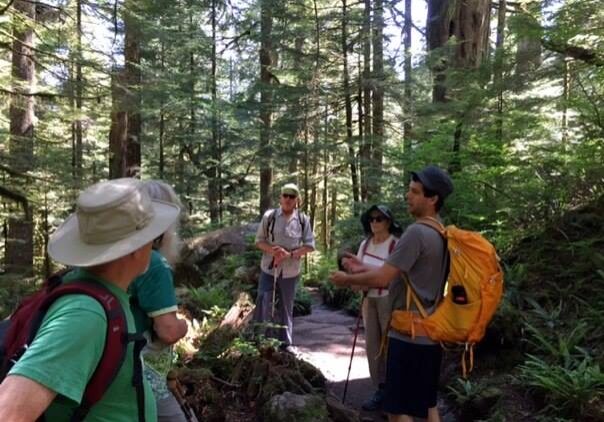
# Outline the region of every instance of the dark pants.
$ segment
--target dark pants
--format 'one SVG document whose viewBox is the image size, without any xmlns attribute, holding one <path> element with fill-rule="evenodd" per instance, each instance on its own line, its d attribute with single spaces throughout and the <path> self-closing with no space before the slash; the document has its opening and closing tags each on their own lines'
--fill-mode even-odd
<svg viewBox="0 0 604 422">
<path fill-rule="evenodd" d="M 437 393 L 442 355 L 442 349 L 440 345 L 424 345 L 414 344 L 390 337 L 388 343 L 385 398 L 383 404 L 383 410 L 389 414 L 398 415 L 406 415 L 421 418 L 427 418 L 429 408 L 435 407 L 437 403 Z"/>
<path fill-rule="evenodd" d="M 283 278 L 279 276 L 276 283 L 277 289 L 275 297 L 276 302 L 275 306 L 274 319 L 272 319 L 273 295 L 273 289 L 274 279 L 272 275 L 261 272 L 253 320 L 256 322 L 271 322 L 282 327 L 270 329 L 266 332 L 267 336 L 278 339 L 286 346 L 293 344 L 293 309 L 296 287 L 299 276 L 288 278 Z"/>
</svg>

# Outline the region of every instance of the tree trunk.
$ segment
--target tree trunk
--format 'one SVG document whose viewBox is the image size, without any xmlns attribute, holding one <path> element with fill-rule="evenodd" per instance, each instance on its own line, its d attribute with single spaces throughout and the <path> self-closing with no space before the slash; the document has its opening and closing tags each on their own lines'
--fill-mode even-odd
<svg viewBox="0 0 604 422">
<path fill-rule="evenodd" d="M 411 0 L 405 0 L 404 34 L 404 73 L 405 77 L 404 84 L 404 117 L 403 130 L 404 150 L 407 155 L 411 150 L 412 141 L 411 134 L 412 128 L 411 121 L 412 113 L 411 109 L 412 99 L 412 92 L 411 88 L 412 80 L 411 71 L 412 73 L 411 39 L 412 19 Z"/>
<path fill-rule="evenodd" d="M 445 45 L 450 35 L 449 26 L 450 23 L 447 17 L 450 5 L 449 0 L 428 0 L 426 31 L 427 33 L 427 44 L 428 50 L 431 54 L 430 62 L 433 75 L 433 84 L 432 99 L 433 103 L 441 103 L 446 101 L 446 75 L 447 63 L 448 59 L 443 51 L 440 51 Z"/>
<path fill-rule="evenodd" d="M 541 42 L 540 37 L 530 34 L 520 34 L 517 40 L 515 60 L 516 65 L 515 70 L 515 85 L 517 89 L 523 88 L 533 71 L 537 69 L 541 64 Z M 531 18 L 521 15 L 517 18 L 524 20 L 527 19 L 525 26 L 529 28 L 535 25 L 535 21 L 539 22 L 541 18 L 541 2 L 529 2 L 525 4 L 528 13 L 532 16 Z"/>
<path fill-rule="evenodd" d="M 133 9 L 137 0 L 126 0 L 124 4 L 125 9 L 124 14 L 124 57 L 125 61 L 124 72 L 124 79 L 127 89 L 124 96 L 127 114 L 128 112 L 127 123 L 126 176 L 131 177 L 140 177 L 141 165 L 141 133 L 142 123 L 140 111 L 141 105 L 140 88 L 142 81 L 142 77 L 140 69 L 140 44 L 141 36 L 139 27 L 141 23 L 134 17 L 137 10 Z"/>
<path fill-rule="evenodd" d="M 373 122 L 372 151 L 370 189 L 369 197 L 373 200 L 378 200 L 381 196 L 382 172 L 384 132 L 384 85 L 385 81 L 383 57 L 383 31 L 384 27 L 383 6 L 382 0 L 374 0 L 373 39 L 373 99 Z"/>
<path fill-rule="evenodd" d="M 328 180 L 329 155 L 326 148 L 323 149 L 323 182 L 322 197 L 321 220 L 321 243 L 325 251 L 328 247 L 328 228 L 329 224 L 328 211 L 329 207 L 328 202 L 328 195 L 329 191 Z M 327 133 L 327 127 L 326 130 Z"/>
<path fill-rule="evenodd" d="M 141 147 L 140 142 L 141 128 L 140 105 L 140 85 L 142 80 L 140 70 L 140 33 L 135 16 L 137 12 L 133 9 L 135 4 L 135 0 L 127 0 L 124 4 L 124 51 L 125 67 L 119 71 L 115 71 L 112 80 L 112 105 L 110 139 L 110 178 L 131 177 L 139 177 L 141 166 Z"/>
<path fill-rule="evenodd" d="M 159 177 L 162 181 L 165 177 L 165 120 L 165 109 L 164 111 L 165 104 L 164 97 L 163 94 L 160 100 L 159 133 Z M 160 49 L 160 53 L 161 73 L 163 74 L 165 71 L 165 44 L 162 40 Z"/>
<path fill-rule="evenodd" d="M 75 118 L 72 124 L 72 174 L 74 191 L 78 193 L 82 177 L 83 146 L 82 121 L 82 92 L 83 86 L 82 63 L 82 49 L 81 36 L 82 32 L 81 19 L 82 12 L 81 7 L 81 0 L 76 0 L 76 48 L 75 55 L 71 55 L 75 68 L 75 78 L 71 78 L 72 86 L 76 89 L 72 90 L 73 98 L 72 106 Z"/>
<path fill-rule="evenodd" d="M 31 47 L 34 43 L 34 32 L 33 27 L 36 17 L 35 6 L 34 2 L 16 0 L 12 6 L 21 17 L 19 21 L 15 23 L 13 31 L 12 58 L 12 78 L 14 94 L 11 99 L 9 112 L 10 120 L 10 133 L 9 150 L 13 169 L 21 173 L 25 173 L 33 170 L 35 106 L 34 97 L 29 95 L 22 95 L 33 91 L 35 84 L 35 63 L 33 57 L 34 52 Z M 24 210 L 23 216 L 18 216 L 18 211 L 12 212 L 8 223 L 5 260 L 7 272 L 31 274 L 33 270 L 33 223 L 32 218 L 33 212 L 27 201 L 23 204 Z M 16 177 L 11 184 L 27 198 L 28 186 Z"/>
<path fill-rule="evenodd" d="M 571 75 L 570 68 L 571 59 L 565 56 L 563 63 L 564 68 L 563 85 L 562 113 L 562 120 L 561 124 L 562 128 L 562 144 L 564 151 L 566 151 L 568 142 L 568 104 L 569 102 L 571 89 L 570 88 Z"/>
<path fill-rule="evenodd" d="M 124 177 L 128 174 L 127 170 L 128 166 L 127 154 L 128 134 L 128 114 L 124 109 L 123 71 L 118 71 L 113 72 L 112 79 L 112 101 L 111 124 L 109 136 L 109 153 L 110 151 L 109 162 L 110 178 L 112 179 Z"/>
<path fill-rule="evenodd" d="M 371 38 L 371 4 L 370 0 L 365 0 L 364 18 L 361 33 L 363 40 L 363 75 L 362 79 L 363 95 L 363 132 L 362 143 L 360 153 L 361 179 L 361 199 L 364 203 L 368 200 L 369 194 L 371 172 L 370 174 L 371 152 L 371 136 L 372 132 L 371 125 Z"/>
<path fill-rule="evenodd" d="M 260 116 L 261 123 L 260 135 L 259 156 L 261 161 L 260 178 L 260 213 L 261 215 L 272 206 L 272 194 L 271 190 L 273 181 L 271 133 L 272 107 L 271 73 L 272 59 L 272 19 L 271 2 L 268 0 L 261 0 L 261 46 L 259 55 L 260 63 L 260 75 L 261 93 Z"/>
<path fill-rule="evenodd" d="M 504 36 L 506 21 L 506 16 L 507 0 L 499 0 L 498 20 L 495 57 L 494 70 L 494 85 L 497 92 L 498 99 L 497 104 L 496 129 L 496 136 L 500 145 L 502 144 L 503 136 L 503 95 L 504 91 L 503 80 L 503 67 L 504 45 Z"/>
<path fill-rule="evenodd" d="M 208 198 L 210 215 L 210 219 L 213 224 L 217 224 L 220 222 L 219 203 L 219 188 L 220 182 L 218 178 L 219 155 L 218 124 L 217 84 L 216 79 L 217 67 L 216 44 L 216 0 L 212 0 L 211 5 L 211 24 L 212 38 L 211 61 L 211 67 L 210 86 L 212 102 L 211 109 L 211 125 L 212 135 L 210 147 L 210 152 L 211 162 L 208 175 Z"/>
<path fill-rule="evenodd" d="M 352 185 L 352 191 L 354 204 L 359 204 L 359 193 L 358 178 L 356 162 L 356 153 L 353 139 L 352 114 L 352 102 L 350 90 L 350 85 L 348 63 L 348 42 L 347 27 L 348 23 L 347 0 L 342 0 L 342 38 L 341 43 L 343 58 L 343 84 L 345 99 L 346 140 L 348 148 L 348 156 Z"/>
</svg>

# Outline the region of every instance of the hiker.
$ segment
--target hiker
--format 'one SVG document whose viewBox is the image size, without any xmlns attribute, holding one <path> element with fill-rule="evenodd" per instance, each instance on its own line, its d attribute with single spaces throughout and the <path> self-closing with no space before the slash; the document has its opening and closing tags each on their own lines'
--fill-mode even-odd
<svg viewBox="0 0 604 422">
<path fill-rule="evenodd" d="M 375 269 L 365 267 L 359 262 L 354 263 L 356 273 L 350 274 L 340 271 L 330 274 L 330 281 L 339 286 L 352 285 L 377 288 L 389 288 L 391 310 L 404 309 L 406 288 L 401 276 L 407 277 L 424 306 L 428 314 L 432 313 L 441 297 L 448 268 L 448 255 L 441 235 L 435 230 L 416 221 L 426 217 L 440 219 L 439 212 L 446 198 L 453 190 L 453 184 L 447 173 L 435 166 L 428 166 L 418 172 L 412 172 L 406 199 L 409 213 L 416 219 L 415 223 L 408 226 L 391 254 L 382 267 Z M 390 329 L 388 335 L 385 395 L 382 409 L 389 414 L 389 422 L 412 422 L 414 417 L 425 418 L 430 422 L 439 422 L 440 418 L 437 407 L 437 392 L 442 354 L 441 345 L 419 334 L 413 338 Z"/>
<path fill-rule="evenodd" d="M 376 390 L 371 398 L 361 405 L 362 409 L 368 411 L 380 410 L 384 396 L 386 363 L 384 353 L 380 353 L 380 347 L 382 343 L 382 337 L 386 335 L 391 312 L 387 288 L 364 288 L 364 294 L 362 304 L 362 312 L 365 334 L 366 350 L 370 376 Z M 395 220 L 389 208 L 384 205 L 372 205 L 361 217 L 361 223 L 366 237 L 360 245 L 356 256 L 361 263 L 373 267 L 381 267 L 394 249 L 397 241 L 401 234 L 401 228 Z M 345 269 L 350 262 L 350 258 L 342 258 Z"/>
<path fill-rule="evenodd" d="M 51 236 L 48 246 L 48 254 L 56 261 L 75 268 L 63 276 L 63 283 L 82 280 L 104 287 L 118 299 L 126 318 L 128 333 L 135 333 L 134 318 L 130 309 L 127 289 L 132 280 L 148 268 L 153 240 L 165 232 L 178 216 L 180 211 L 176 205 L 153 201 L 141 187 L 141 182 L 130 177 L 98 183 L 84 190 L 78 197 L 76 210 Z M 44 413 L 45 420 L 56 422 L 70 421 L 84 394 L 87 384 L 103 355 L 108 323 L 107 314 L 97 300 L 87 295 L 73 294 L 60 297 L 49 308 L 33 341 L 12 368 L 0 386 L 0 421 L 36 421 Z M 135 355 L 135 345 L 129 340 L 124 360 L 115 377 L 99 401 L 88 411 L 86 422 L 107 421 L 122 422 L 141 421 L 152 422 L 156 420 L 155 402 L 149 384 L 143 379 L 140 358 Z M 144 390 L 144 396 L 136 393 Z"/>
<path fill-rule="evenodd" d="M 188 422 L 179 403 L 169 390 L 167 384 L 168 367 L 164 362 L 172 362 L 172 355 L 170 346 L 186 335 L 188 327 L 186 321 L 177 317 L 177 303 L 173 280 L 172 267 L 178 260 L 182 243 L 177 232 L 179 221 L 175 221 L 164 233 L 154 240 L 149 267 L 145 273 L 139 276 L 129 285 L 128 292 L 131 297 L 132 310 L 138 332 L 144 333 L 148 344 L 142 352 L 145 363 L 144 373 L 151 386 L 157 405 L 158 422 Z M 182 208 L 180 201 L 172 187 L 163 181 L 150 180 L 144 182 L 143 188 L 153 200 L 157 200 L 173 204 Z"/>
<path fill-rule="evenodd" d="M 282 186 L 279 202 L 281 207 L 269 210 L 264 214 L 256 234 L 255 244 L 263 253 L 261 261 L 261 271 L 254 315 L 254 322 L 272 322 L 283 327 L 278 329 L 269 331 L 269 335 L 281 341 L 280 347 L 287 351 L 293 351 L 291 347 L 293 343 L 292 333 L 293 329 L 293 306 L 297 282 L 299 278 L 301 265 L 301 258 L 306 254 L 314 250 L 314 235 L 308 216 L 298 210 L 299 189 L 295 183 L 288 183 Z M 277 291 L 279 295 L 277 305 L 275 304 Z"/>
</svg>

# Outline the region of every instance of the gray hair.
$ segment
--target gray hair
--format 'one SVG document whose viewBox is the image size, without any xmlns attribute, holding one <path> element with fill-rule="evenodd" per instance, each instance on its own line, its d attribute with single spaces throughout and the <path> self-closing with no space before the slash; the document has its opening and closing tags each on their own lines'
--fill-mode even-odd
<svg viewBox="0 0 604 422">
<path fill-rule="evenodd" d="M 179 222 L 177 219 L 164 233 L 158 246 L 154 245 L 157 249 L 172 266 L 180 260 L 180 253 L 183 243 L 178 234 Z M 152 199 L 166 202 L 174 204 L 180 207 L 182 216 L 183 209 L 181 202 L 173 188 L 168 184 L 160 180 L 149 180 L 144 182 L 143 187 Z"/>
</svg>

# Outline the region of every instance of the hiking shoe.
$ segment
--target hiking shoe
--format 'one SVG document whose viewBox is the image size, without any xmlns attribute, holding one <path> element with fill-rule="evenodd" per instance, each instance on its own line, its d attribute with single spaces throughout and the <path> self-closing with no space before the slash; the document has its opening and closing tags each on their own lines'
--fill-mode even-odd
<svg viewBox="0 0 604 422">
<path fill-rule="evenodd" d="M 384 400 L 384 394 L 383 390 L 377 390 L 371 398 L 362 404 L 361 408 L 365 411 L 376 411 L 381 409 L 383 400 Z"/>
</svg>

